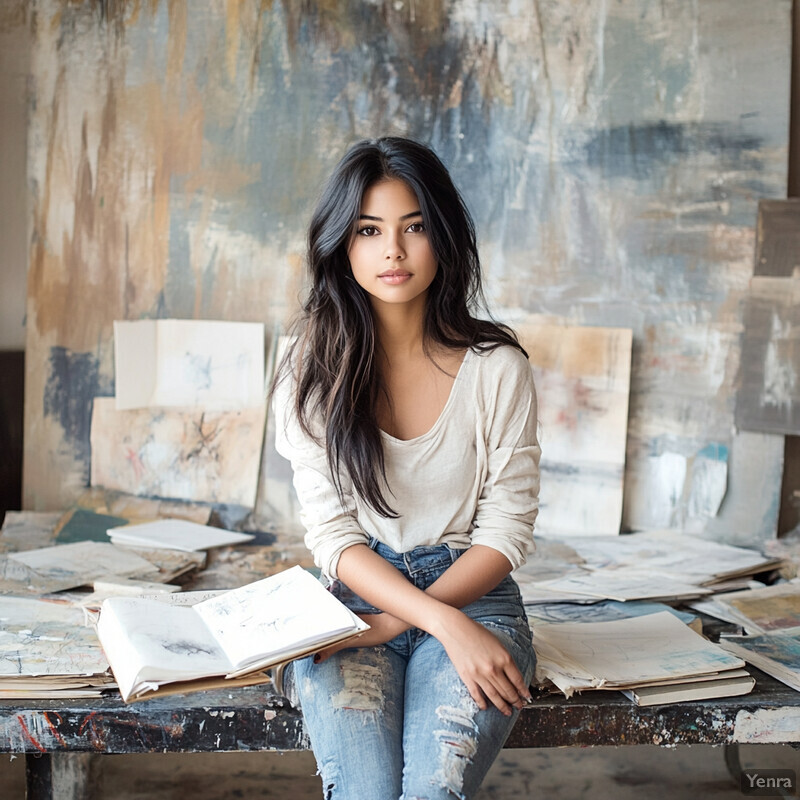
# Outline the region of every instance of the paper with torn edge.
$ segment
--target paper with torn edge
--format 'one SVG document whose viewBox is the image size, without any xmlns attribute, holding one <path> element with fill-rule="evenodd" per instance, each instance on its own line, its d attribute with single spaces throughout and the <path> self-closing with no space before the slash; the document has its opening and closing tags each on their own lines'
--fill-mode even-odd
<svg viewBox="0 0 800 800">
<path fill-rule="evenodd" d="M 229 410 L 256 406 L 265 402 L 264 324 L 258 323 L 169 319 L 162 320 L 114 321 L 116 409 L 121 410 L 163 406 L 184 407 L 201 407 L 208 410 Z"/>
<path fill-rule="evenodd" d="M 535 646 L 537 654 L 536 679 L 541 682 L 549 680 L 569 697 L 573 692 L 585 689 L 620 689 L 672 680 L 679 681 L 691 676 L 715 674 L 744 667 L 743 659 L 731 655 L 717 645 L 705 639 L 668 612 L 606 622 L 549 624 L 536 629 Z"/>
<path fill-rule="evenodd" d="M 91 482 L 93 486 L 102 486 L 136 495 L 241 505 L 252 509 L 255 503 L 267 405 L 232 411 L 209 411 L 186 409 L 145 409 L 116 411 L 114 398 L 94 398 L 91 426 Z"/>
<path fill-rule="evenodd" d="M 244 543 L 252 540 L 255 536 L 177 519 L 164 519 L 145 523 L 111 528 L 106 531 L 112 543 L 137 547 L 161 548 L 184 551 L 197 551 L 224 546 Z"/>
<path fill-rule="evenodd" d="M 111 597 L 103 603 L 98 624 L 98 633 L 123 697 L 127 702 L 155 692 L 164 684 L 217 677 L 238 678 L 356 635 L 369 628 L 302 567 L 294 567 L 191 606 L 140 598 Z"/>
</svg>

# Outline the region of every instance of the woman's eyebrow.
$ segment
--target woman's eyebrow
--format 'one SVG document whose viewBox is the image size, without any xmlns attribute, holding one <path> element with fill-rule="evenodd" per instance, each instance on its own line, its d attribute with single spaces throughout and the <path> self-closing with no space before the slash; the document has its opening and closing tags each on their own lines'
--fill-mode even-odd
<svg viewBox="0 0 800 800">
<path fill-rule="evenodd" d="M 421 211 L 417 210 L 403 215 L 398 219 L 403 220 L 417 216 L 422 216 Z M 364 214 L 359 215 L 359 219 L 365 220 L 376 221 L 384 221 L 383 218 L 378 217 Z"/>
</svg>

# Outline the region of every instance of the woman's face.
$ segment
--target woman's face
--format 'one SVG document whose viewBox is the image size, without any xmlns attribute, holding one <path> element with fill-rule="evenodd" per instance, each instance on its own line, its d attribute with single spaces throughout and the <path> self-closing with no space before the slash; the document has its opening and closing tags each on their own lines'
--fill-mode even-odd
<svg viewBox="0 0 800 800">
<path fill-rule="evenodd" d="M 424 303 L 427 291 L 436 274 L 437 264 L 423 221 L 417 197 L 407 184 L 398 179 L 387 179 L 374 184 L 366 190 L 363 196 L 357 227 L 349 245 L 348 254 L 354 279 L 370 296 L 374 308 L 382 304 Z"/>
</svg>

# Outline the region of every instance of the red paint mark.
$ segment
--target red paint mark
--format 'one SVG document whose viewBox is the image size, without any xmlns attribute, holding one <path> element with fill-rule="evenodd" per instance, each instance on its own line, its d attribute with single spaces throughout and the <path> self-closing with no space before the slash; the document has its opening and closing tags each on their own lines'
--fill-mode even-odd
<svg viewBox="0 0 800 800">
<path fill-rule="evenodd" d="M 134 450 L 128 447 L 127 449 L 126 459 L 129 461 L 134 472 L 135 479 L 140 482 L 145 471 L 144 466 L 138 453 Z"/>
<path fill-rule="evenodd" d="M 91 730 L 90 736 L 93 746 L 99 749 L 102 749 L 102 743 L 98 734 L 94 718 L 98 712 L 91 712 L 82 722 L 77 733 L 81 734 L 86 726 L 89 725 Z"/>
<path fill-rule="evenodd" d="M 45 712 L 44 715 L 46 721 L 51 730 L 55 736 L 58 742 L 61 746 L 66 747 L 66 743 L 61 735 L 50 719 L 48 712 Z M 60 724 L 62 720 L 60 716 L 57 712 L 53 712 L 59 723 Z"/>
<path fill-rule="evenodd" d="M 17 718 L 21 726 L 24 733 L 33 745 L 42 753 L 47 753 L 46 749 L 32 736 L 27 727 L 21 715 L 17 715 Z"/>
</svg>

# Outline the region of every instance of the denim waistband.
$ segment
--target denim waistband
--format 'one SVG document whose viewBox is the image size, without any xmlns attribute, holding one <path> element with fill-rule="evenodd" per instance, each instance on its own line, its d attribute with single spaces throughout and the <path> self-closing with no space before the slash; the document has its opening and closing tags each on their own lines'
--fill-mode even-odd
<svg viewBox="0 0 800 800">
<path fill-rule="evenodd" d="M 412 577 L 419 573 L 434 570 L 444 570 L 456 561 L 466 550 L 453 548 L 446 544 L 416 547 L 409 551 L 398 553 L 372 536 L 369 540 L 369 547 L 402 572 Z"/>
</svg>

